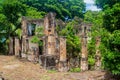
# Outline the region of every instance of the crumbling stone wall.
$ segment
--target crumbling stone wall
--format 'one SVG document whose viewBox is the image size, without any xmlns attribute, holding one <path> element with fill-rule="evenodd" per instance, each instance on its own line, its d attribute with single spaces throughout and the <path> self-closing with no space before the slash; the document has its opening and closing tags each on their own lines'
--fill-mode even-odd
<svg viewBox="0 0 120 80">
<path fill-rule="evenodd" d="M 22 54 L 21 52 L 22 57 L 26 58 L 31 61 L 38 61 L 39 55 L 38 56 L 39 52 L 39 45 L 37 43 L 33 43 L 31 42 L 32 36 L 36 35 L 36 32 L 34 35 L 28 34 L 30 33 L 29 30 L 30 30 L 29 25 L 31 28 L 32 25 L 30 24 L 35 24 L 36 25 L 35 28 L 38 27 L 44 26 L 43 25 L 43 19 L 31 19 L 24 17 L 22 17 Z"/>
<path fill-rule="evenodd" d="M 44 67 L 48 69 L 51 68 L 57 68 L 59 71 L 60 67 L 64 67 L 59 65 L 60 63 L 61 65 L 60 60 L 62 63 L 62 61 L 64 62 L 64 66 L 65 66 L 66 58 L 66 39 L 58 36 L 55 29 L 56 25 L 55 18 L 55 14 L 51 13 L 50 13 L 46 15 L 44 21 L 44 32 L 45 36 L 44 41 L 44 52 L 43 50 L 44 54 L 42 55 L 41 56 L 41 61 Z"/>
<path fill-rule="evenodd" d="M 39 61 L 42 66 L 47 69 L 56 69 L 60 71 L 65 71 L 69 70 L 67 69 L 67 65 L 66 48 L 66 38 L 64 37 L 58 36 L 55 27 L 56 29 L 56 24 L 57 24 L 55 19 L 55 15 L 57 14 L 52 13 L 48 13 L 45 17 L 44 19 L 31 19 L 26 17 L 22 17 L 22 23 L 21 21 L 22 25 L 21 27 L 22 31 L 22 34 L 21 39 L 20 39 L 16 37 L 12 38 L 12 37 L 10 38 L 9 49 L 9 54 L 15 54 L 15 56 L 19 56 L 19 57 L 28 59 L 30 61 L 35 62 Z M 33 24 L 35 25 L 35 29 L 34 29 L 35 31 L 37 25 L 37 29 L 39 27 L 43 27 L 44 29 L 44 34 L 43 36 L 39 36 L 39 40 L 42 41 L 43 41 L 43 47 L 42 54 L 38 51 L 40 50 L 39 47 L 40 47 L 38 43 L 32 43 L 31 41 L 32 37 L 38 34 L 36 31 L 35 34 L 31 34 L 32 32 L 31 28 L 33 25 Z"/>
</svg>

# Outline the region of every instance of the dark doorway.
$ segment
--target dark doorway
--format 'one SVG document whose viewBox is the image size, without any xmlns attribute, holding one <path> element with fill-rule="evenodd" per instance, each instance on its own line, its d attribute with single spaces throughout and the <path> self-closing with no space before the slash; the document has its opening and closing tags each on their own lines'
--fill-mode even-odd
<svg viewBox="0 0 120 80">
<path fill-rule="evenodd" d="M 40 40 L 39 45 L 39 55 L 43 55 L 43 42 L 44 41 Z"/>
</svg>

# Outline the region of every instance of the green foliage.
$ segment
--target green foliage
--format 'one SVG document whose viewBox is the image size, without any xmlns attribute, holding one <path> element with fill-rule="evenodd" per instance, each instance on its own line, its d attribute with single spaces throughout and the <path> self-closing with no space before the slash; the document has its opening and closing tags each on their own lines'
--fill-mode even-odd
<svg viewBox="0 0 120 80">
<path fill-rule="evenodd" d="M 41 11 L 40 13 L 36 8 L 35 8 L 27 6 L 26 7 L 26 15 L 25 16 L 29 17 L 34 19 L 43 18 L 43 17 L 46 13 Z"/>
<path fill-rule="evenodd" d="M 46 14 L 43 12 L 38 12 L 37 9 L 36 9 L 32 7 L 26 6 L 28 5 L 23 4 L 18 0 L 13 0 L 15 1 L 9 0 L 4 0 L 2 4 L 2 11 L 1 9 L 2 16 L 3 14 L 6 18 L 6 23 L 9 23 L 7 25 L 8 33 L 11 35 L 15 35 L 15 31 L 22 26 L 21 25 L 20 22 L 21 24 L 21 17 L 23 16 L 27 16 L 33 18 L 42 18 L 43 16 L 42 15 Z"/>
<path fill-rule="evenodd" d="M 8 43 L 6 42 L 9 38 L 11 36 L 19 36 L 17 37 L 21 38 L 21 31 L 22 33 L 21 28 L 21 17 L 23 16 L 27 16 L 33 18 L 42 18 L 45 14 L 45 12 L 40 12 L 36 9 L 32 7 L 26 6 L 28 5 L 23 4 L 18 0 L 1 0 L 0 3 L 0 49 L 5 51 L 9 50 L 7 48 Z"/>
<path fill-rule="evenodd" d="M 119 4 L 114 5 L 111 9 L 110 7 L 105 7 L 107 8 L 103 11 L 105 12 L 97 12 L 99 13 L 92 12 L 90 11 L 86 12 L 85 17 L 85 22 L 88 23 L 92 23 L 92 27 L 91 32 L 92 30 L 91 36 L 91 40 L 89 41 L 88 48 L 88 53 L 89 51 L 88 58 L 88 63 L 90 66 L 91 67 L 93 66 L 95 61 L 94 62 L 95 50 L 96 52 L 95 45 L 95 38 L 98 36 L 102 37 L 101 38 L 101 44 L 99 48 L 101 52 L 102 56 L 102 67 L 107 70 L 112 72 L 114 74 L 120 74 L 119 61 L 120 63 L 119 57 L 120 59 L 120 36 L 119 32 L 120 34 L 119 25 L 120 25 L 118 21 L 119 21 Z"/>
<path fill-rule="evenodd" d="M 106 5 L 104 12 L 103 19 L 104 17 L 104 22 L 103 27 L 104 25 L 105 29 L 101 30 L 101 41 L 102 43 L 100 49 L 101 49 L 103 58 L 102 57 L 103 61 L 103 64 L 104 68 L 110 71 L 114 74 L 120 74 L 120 66 L 119 68 L 120 63 L 118 62 L 120 62 L 119 57 L 120 59 L 120 23 L 119 25 L 120 18 L 120 14 L 119 16 L 120 10 L 120 4 L 118 3 L 117 3 L 111 7 L 107 7 Z"/>
<path fill-rule="evenodd" d="M 114 32 L 112 31 L 120 29 L 120 22 L 119 24 L 120 20 L 120 3 L 118 3 L 114 5 L 113 6 L 112 8 L 108 7 L 107 6 L 104 12 L 105 13 L 103 17 L 104 17 L 104 27 L 111 32 Z"/>
<path fill-rule="evenodd" d="M 19 27 L 20 29 L 21 16 L 25 14 L 26 10 L 25 12 L 25 8 L 24 5 L 19 2 L 18 0 L 13 0 L 15 1 L 11 0 L 2 0 L 0 3 L 0 50 L 1 48 L 0 52 L 1 51 L 7 52 L 8 48 L 7 47 L 8 43 L 7 42 L 10 36 L 16 35 L 15 31 L 18 32 L 16 31 Z"/>
<path fill-rule="evenodd" d="M 32 36 L 31 42 L 34 43 L 38 43 L 40 45 L 38 46 L 43 46 L 43 42 L 41 41 L 40 40 L 40 36 L 41 38 L 44 34 L 43 33 L 43 27 L 41 26 L 37 26 L 39 27 L 36 27 L 35 33 L 37 34 L 34 36 Z"/>
<path fill-rule="evenodd" d="M 89 34 L 88 32 L 88 36 L 91 38 L 88 42 L 88 64 L 90 69 L 93 69 L 94 68 L 95 60 L 96 46 L 95 47 L 96 41 L 96 37 L 100 37 L 102 32 L 101 27 L 102 29 L 103 21 L 103 12 L 102 11 L 98 12 L 94 11 L 87 11 L 84 15 L 84 22 L 87 23 L 92 24 L 91 31 Z"/>
<path fill-rule="evenodd" d="M 43 32 L 44 34 L 43 30 L 43 26 L 38 26 L 35 31 L 35 32 L 38 37 L 42 37 L 44 35 Z"/>
<path fill-rule="evenodd" d="M 68 16 L 69 18 L 73 18 L 74 16 L 83 17 L 83 13 L 82 13 L 85 9 L 85 5 L 83 1 L 84 0 L 61 0 L 63 1 L 59 0 L 20 0 L 21 2 L 25 4 L 33 7 L 38 9 L 39 11 L 48 12 L 56 12 L 57 14 L 57 18 L 60 18 L 64 20 L 66 19 L 64 18 Z"/>
<path fill-rule="evenodd" d="M 20 28 L 15 31 L 15 32 L 21 40 L 22 30 Z"/>
<path fill-rule="evenodd" d="M 66 36 L 67 42 L 67 52 L 70 56 L 71 54 L 71 57 L 75 57 L 79 55 L 78 54 L 80 51 L 80 40 L 79 36 L 76 35 L 75 33 L 76 33 L 74 28 L 75 22 L 76 21 L 71 21 L 73 22 L 69 22 L 65 28 L 61 30 L 63 31 L 60 32 L 60 35 L 65 36 Z"/>
<path fill-rule="evenodd" d="M 109 5 L 107 6 L 111 7 L 115 4 L 120 2 L 120 0 L 95 0 L 97 6 L 101 8 L 104 8 L 105 5 Z"/>
<path fill-rule="evenodd" d="M 33 36 L 31 40 L 32 43 L 38 43 L 40 41 L 38 37 L 37 36 Z"/>
<path fill-rule="evenodd" d="M 93 66 L 94 66 L 95 62 L 95 61 L 94 57 L 90 56 L 88 59 L 88 65 Z"/>
<path fill-rule="evenodd" d="M 18 19 L 22 16 L 20 15 L 24 15 L 26 11 L 25 12 L 25 8 L 24 5 L 19 2 L 18 0 L 13 0 L 15 1 L 11 0 L 4 0 L 3 4 L 2 5 L 2 13 L 6 16 L 8 21 L 13 24 L 17 26 L 19 25 L 17 23 Z M 9 14 L 8 15 L 8 13 L 9 13 Z"/>
<path fill-rule="evenodd" d="M 114 74 L 120 74 L 120 70 L 119 68 L 120 62 L 119 64 L 120 59 L 119 61 L 120 55 L 120 45 L 119 40 L 120 42 L 119 37 L 120 39 L 120 33 L 119 35 L 120 31 L 118 29 L 117 31 L 115 30 L 112 34 L 108 32 L 104 33 L 104 37 L 106 37 L 102 39 L 102 43 L 100 48 L 102 52 L 103 58 L 103 62 L 104 68 L 110 71 Z"/>
<path fill-rule="evenodd" d="M 78 68 L 72 68 L 71 67 L 70 72 L 81 72 L 81 69 L 77 67 Z"/>
<path fill-rule="evenodd" d="M 88 44 L 88 64 L 90 69 L 93 69 L 94 68 L 95 60 L 95 53 L 96 51 L 95 47 L 96 49 L 95 44 L 95 38 L 92 37 Z"/>
<path fill-rule="evenodd" d="M 112 40 L 112 44 L 116 45 L 120 45 L 120 30 L 115 30 L 113 33 L 112 38 L 113 42 Z"/>
<path fill-rule="evenodd" d="M 54 70 L 48 70 L 47 73 L 56 73 L 58 71 Z"/>
</svg>

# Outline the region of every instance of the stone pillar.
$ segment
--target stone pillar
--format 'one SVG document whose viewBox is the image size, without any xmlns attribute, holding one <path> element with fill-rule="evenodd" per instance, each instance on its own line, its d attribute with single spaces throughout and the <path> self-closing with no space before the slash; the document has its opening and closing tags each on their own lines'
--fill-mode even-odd
<svg viewBox="0 0 120 80">
<path fill-rule="evenodd" d="M 56 51 L 56 41 L 55 28 L 56 24 L 55 26 L 55 14 L 50 12 L 50 13 L 47 14 L 44 19 L 44 33 L 45 37 L 43 42 L 44 44 L 42 45 L 44 45 L 43 49 L 44 47 L 43 53 L 44 51 L 43 55 L 39 56 L 41 57 L 42 66 L 44 66 L 44 68 L 49 69 L 56 68 L 56 62 L 58 59 L 58 57 Z"/>
<path fill-rule="evenodd" d="M 101 37 L 97 37 L 96 40 L 96 48 L 95 61 L 95 70 L 100 70 L 101 68 L 101 54 L 99 48 L 101 39 L 99 38 Z"/>
<path fill-rule="evenodd" d="M 27 40 L 26 42 L 27 32 L 27 21 L 25 17 L 22 17 L 22 54 L 25 54 L 27 50 L 26 49 L 26 44 Z"/>
<path fill-rule="evenodd" d="M 56 45 L 55 30 L 55 25 L 56 27 L 55 22 L 55 17 L 54 13 L 49 13 L 45 16 L 44 23 L 44 33 L 46 37 L 45 40 L 44 44 L 46 48 L 45 49 L 44 51 L 46 55 L 55 55 L 55 50 L 56 48 L 55 49 Z"/>
<path fill-rule="evenodd" d="M 47 43 L 46 45 L 47 47 L 46 51 L 47 49 L 47 55 L 52 55 L 50 56 L 55 55 L 56 55 L 55 52 L 56 47 L 55 49 L 56 45 L 55 46 L 56 41 L 55 36 L 52 35 L 48 36 L 47 40 L 46 44 Z"/>
<path fill-rule="evenodd" d="M 81 71 L 85 71 L 88 70 L 88 57 L 87 44 L 87 30 L 85 25 L 83 25 L 83 29 L 82 33 L 83 31 L 81 39 L 82 48 L 81 46 L 82 49 L 81 50 Z"/>
<path fill-rule="evenodd" d="M 60 61 L 66 61 L 66 38 L 64 37 L 60 37 Z"/>
<path fill-rule="evenodd" d="M 15 39 L 15 56 L 19 56 L 20 49 L 20 45 L 19 40 L 16 36 Z"/>
<path fill-rule="evenodd" d="M 14 48 L 13 50 L 14 47 L 13 42 L 13 38 L 11 37 L 8 39 L 10 40 L 9 43 L 9 55 L 13 55 L 14 53 Z"/>
<path fill-rule="evenodd" d="M 65 37 L 61 37 L 59 38 L 60 42 L 60 47 L 59 51 L 60 49 L 59 60 L 59 65 L 58 68 L 59 66 L 58 70 L 63 72 L 64 71 L 68 71 L 67 61 L 66 54 L 66 38 Z"/>
<path fill-rule="evenodd" d="M 26 37 L 28 33 L 27 30 L 27 19 L 24 17 L 22 17 L 22 36 L 26 35 Z"/>
<path fill-rule="evenodd" d="M 58 60 L 58 58 L 56 54 L 56 40 L 55 36 L 51 34 L 52 35 L 46 36 L 45 37 L 43 41 L 44 44 L 42 45 L 44 45 L 43 50 L 44 48 L 43 53 L 44 51 L 43 55 L 40 55 L 40 60 L 39 60 L 41 65 L 46 69 L 56 69 L 56 60 Z"/>
<path fill-rule="evenodd" d="M 55 36 L 55 25 L 56 27 L 55 22 L 55 14 L 54 13 L 50 13 L 46 15 L 44 19 L 44 34 L 47 36 L 52 34 L 53 35 L 54 34 Z"/>
</svg>

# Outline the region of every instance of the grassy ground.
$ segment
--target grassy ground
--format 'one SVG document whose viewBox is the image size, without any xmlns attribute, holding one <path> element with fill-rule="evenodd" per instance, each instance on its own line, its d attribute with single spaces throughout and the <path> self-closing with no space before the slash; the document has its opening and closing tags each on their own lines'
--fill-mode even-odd
<svg viewBox="0 0 120 80">
<path fill-rule="evenodd" d="M 89 71 L 77 73 L 65 72 L 64 72 L 48 71 L 42 68 L 39 64 L 35 64 L 31 62 L 29 62 L 25 60 L 21 60 L 13 56 L 2 56 L 1 54 L 0 59 L 0 72 L 2 73 L 2 77 L 6 78 L 4 79 L 7 80 L 102 80 L 98 78 L 104 77 L 105 72 L 97 71 Z"/>
</svg>

